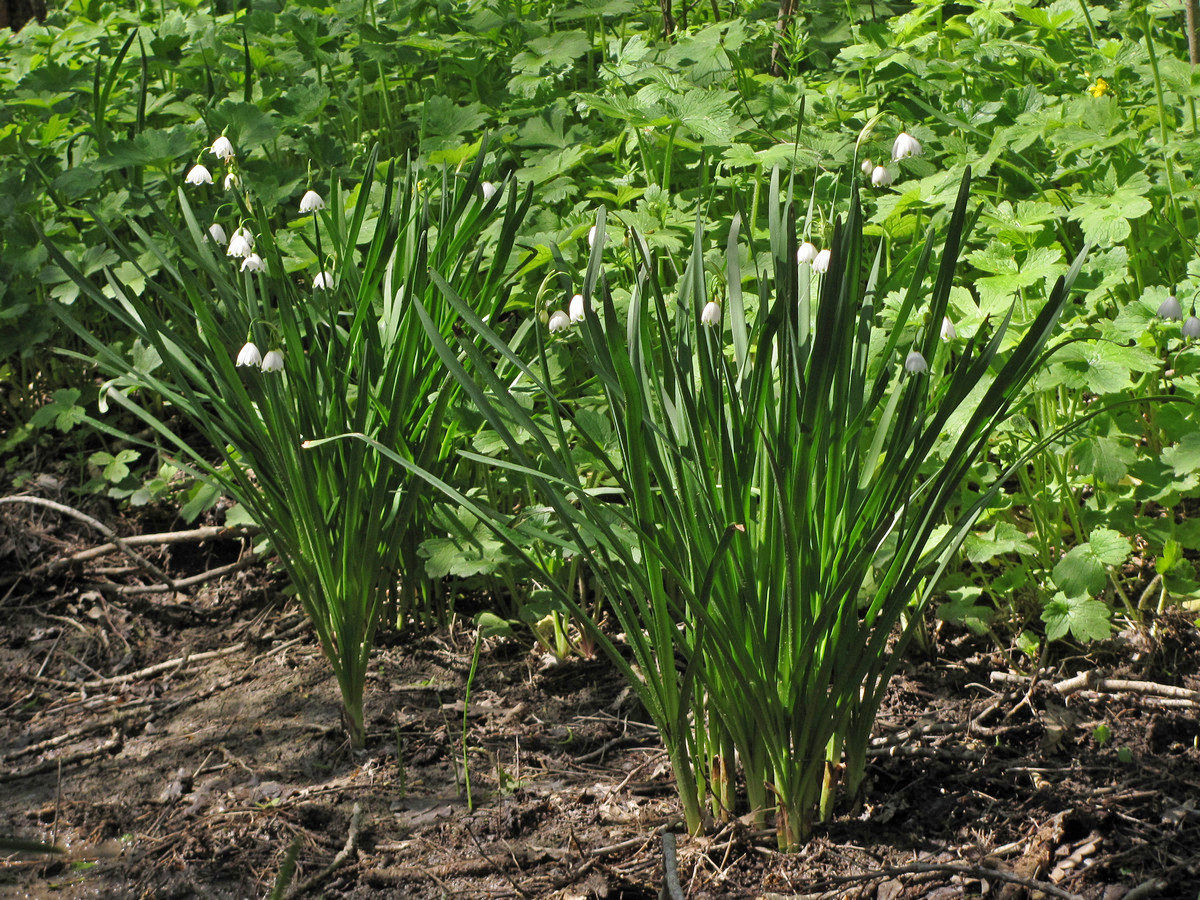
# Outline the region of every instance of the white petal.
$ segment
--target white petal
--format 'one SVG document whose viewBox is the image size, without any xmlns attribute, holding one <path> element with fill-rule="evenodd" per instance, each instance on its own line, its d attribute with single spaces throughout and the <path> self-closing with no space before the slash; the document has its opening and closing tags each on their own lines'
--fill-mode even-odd
<svg viewBox="0 0 1200 900">
<path fill-rule="evenodd" d="M 556 333 L 564 331 L 570 327 L 571 321 L 569 315 L 565 312 L 561 310 L 557 310 L 549 316 L 548 328 L 551 333 Z"/>
</svg>

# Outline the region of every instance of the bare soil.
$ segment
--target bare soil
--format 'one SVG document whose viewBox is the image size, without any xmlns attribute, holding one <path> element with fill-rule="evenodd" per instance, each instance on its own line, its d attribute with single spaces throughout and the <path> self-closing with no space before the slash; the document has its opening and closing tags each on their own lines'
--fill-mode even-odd
<svg viewBox="0 0 1200 900">
<path fill-rule="evenodd" d="M 347 898 L 658 898 L 664 882 L 663 832 L 679 830 L 679 811 L 662 743 L 611 667 L 601 660 L 548 661 L 522 641 L 484 642 L 465 717 L 472 804 L 467 801 L 463 756 L 464 695 L 475 638 L 467 629 L 385 636 L 374 658 L 368 692 L 368 750 L 350 753 L 340 728 L 336 685 L 303 618 L 262 563 L 177 593 L 129 593 L 156 581 L 118 552 L 50 571 L 46 566 L 100 540 L 91 528 L 46 509 L 6 506 L 0 517 L 0 838 L 54 842 L 67 851 L 55 856 L 0 848 L 0 897 L 247 898 L 268 896 L 291 847 L 297 863 L 288 896 Z M 1200 636 L 1189 618 L 1173 615 L 1056 661 L 1034 681 L 1016 672 L 986 638 L 938 633 L 933 657 L 913 658 L 894 681 L 878 727 L 864 802 L 821 829 L 799 854 L 776 853 L 773 837 L 736 820 L 699 837 L 678 836 L 677 872 L 688 898 L 876 898 L 1043 897 L 1196 899 L 1200 894 L 1200 729 L 1194 690 L 1200 689 Z M 140 550 L 175 580 L 236 562 L 242 542 L 224 540 Z M 163 522 L 109 522 L 123 535 L 161 529 Z M 1055 687 L 1080 672 L 1110 680 Z"/>
</svg>

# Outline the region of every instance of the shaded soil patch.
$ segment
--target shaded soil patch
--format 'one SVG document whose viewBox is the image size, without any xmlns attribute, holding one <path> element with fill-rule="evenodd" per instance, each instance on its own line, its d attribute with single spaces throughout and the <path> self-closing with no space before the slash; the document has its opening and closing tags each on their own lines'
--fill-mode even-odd
<svg viewBox="0 0 1200 900">
<path fill-rule="evenodd" d="M 448 898 L 452 897 L 657 898 L 663 882 L 662 830 L 677 828 L 679 811 L 662 745 L 613 669 L 602 661 L 547 662 L 516 642 L 485 644 L 466 716 L 472 807 L 468 807 L 463 760 L 463 694 L 470 667 L 474 633 L 410 634 L 386 641 L 375 655 L 368 692 L 368 750 L 350 754 L 339 727 L 337 689 L 307 627 L 263 567 L 249 568 L 184 595 L 124 596 L 104 587 L 133 580 L 98 570 L 120 564 L 112 557 L 10 586 L 0 616 L 0 838 L 55 841 L 69 850 L 63 858 L 0 850 L 0 897 L 261 897 L 267 895 L 290 847 L 297 848 L 293 896 Z M 866 897 L 884 898 L 1031 897 L 1031 882 L 1091 900 L 1132 896 L 1195 899 L 1200 892 L 1200 728 L 1190 690 L 1200 688 L 1200 646 L 1192 623 L 1168 617 L 1146 633 L 1120 635 L 1087 658 L 1064 660 L 1034 681 L 1012 671 L 984 640 L 947 635 L 932 661 L 913 660 L 895 679 L 877 729 L 865 798 L 791 856 L 774 852 L 773 837 L 736 820 L 703 837 L 678 837 L 678 869 L 685 896 L 693 898 Z M 156 558 L 176 578 L 233 558 L 227 546 L 211 554 L 195 548 Z M 29 568 L 92 537 L 57 525 L 20 564 Z M 1080 671 L 1111 679 L 1055 688 Z"/>
</svg>

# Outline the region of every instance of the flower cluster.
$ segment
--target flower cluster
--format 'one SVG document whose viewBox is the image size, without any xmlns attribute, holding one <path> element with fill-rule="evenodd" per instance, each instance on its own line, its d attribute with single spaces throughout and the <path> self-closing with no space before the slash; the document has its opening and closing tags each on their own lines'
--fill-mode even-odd
<svg viewBox="0 0 1200 900">
<path fill-rule="evenodd" d="M 830 264 L 831 252 L 828 248 L 818 251 L 812 242 L 804 241 L 797 252 L 797 263 L 802 266 L 811 265 L 813 271 L 819 274 L 823 274 L 827 272 Z"/>
<path fill-rule="evenodd" d="M 567 331 L 572 324 L 582 322 L 587 314 L 583 294 L 575 294 L 569 301 L 567 310 L 559 309 L 553 311 L 548 315 L 547 326 L 550 333 L 555 334 Z"/>
<path fill-rule="evenodd" d="M 243 221 L 229 236 L 221 223 L 213 222 L 207 229 L 204 240 L 226 245 L 225 256 L 240 262 L 239 271 L 245 273 L 267 273 L 266 261 L 255 250 L 256 237 Z M 242 179 L 237 167 L 237 155 L 232 142 L 224 133 L 201 152 L 196 163 L 186 174 L 184 183 L 197 186 L 214 183 L 213 173 L 203 162 L 205 154 L 210 154 L 227 168 L 223 179 L 225 191 L 242 187 Z M 236 366 L 241 367 L 256 367 L 268 373 L 281 371 L 284 367 L 284 355 L 282 349 L 271 349 L 264 356 L 249 338 L 236 355 Z M 299 211 L 303 214 L 314 213 L 325 208 L 325 201 L 317 191 L 310 189 L 303 194 L 299 203 Z M 312 279 L 313 290 L 331 291 L 334 286 L 334 276 L 329 270 L 323 270 Z"/>
<path fill-rule="evenodd" d="M 284 365 L 284 359 L 282 350 L 272 349 L 264 356 L 252 341 L 247 341 L 236 356 L 236 367 L 259 367 L 264 372 L 269 373 L 281 371 Z"/>
<path fill-rule="evenodd" d="M 232 143 L 228 137 L 222 134 L 206 150 L 226 166 L 227 170 L 223 180 L 223 188 L 227 191 L 241 186 L 241 178 L 237 170 L 237 156 Z M 209 168 L 203 164 L 204 150 L 195 164 L 184 177 L 187 184 L 194 185 L 212 184 L 214 180 L 213 175 Z"/>
<path fill-rule="evenodd" d="M 895 139 L 892 146 L 891 159 L 893 163 L 912 157 L 919 157 L 923 155 L 923 148 L 919 141 L 914 137 L 903 130 Z M 872 187 L 885 187 L 890 185 L 896 180 L 892 170 L 884 165 L 877 165 L 869 157 L 863 159 L 860 167 L 864 177 L 869 178 Z"/>
</svg>

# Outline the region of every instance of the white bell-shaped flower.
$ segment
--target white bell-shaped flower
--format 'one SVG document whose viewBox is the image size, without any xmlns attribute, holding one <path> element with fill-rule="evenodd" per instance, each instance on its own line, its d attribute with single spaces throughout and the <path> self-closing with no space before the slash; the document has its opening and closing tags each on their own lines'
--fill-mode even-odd
<svg viewBox="0 0 1200 900">
<path fill-rule="evenodd" d="M 187 174 L 185 178 L 185 182 L 192 185 L 213 184 L 213 178 L 211 173 L 203 164 L 196 164 Z"/>
<path fill-rule="evenodd" d="M 892 154 L 892 160 L 897 161 L 906 158 L 920 156 L 923 154 L 923 149 L 918 140 L 907 133 L 902 131 L 896 138 L 893 145 Z"/>
<path fill-rule="evenodd" d="M 248 256 L 252 252 L 254 244 L 254 239 L 252 234 L 243 226 L 238 228 L 234 233 L 230 239 L 227 251 L 227 256 L 241 258 Z"/>
<path fill-rule="evenodd" d="M 308 190 L 302 197 L 299 206 L 300 213 L 308 213 L 323 209 L 325 208 L 325 203 L 322 197 L 314 190 Z"/>
<path fill-rule="evenodd" d="M 863 160 L 860 166 L 862 173 L 866 176 L 870 176 L 872 173 L 875 165 L 869 157 Z"/>
<path fill-rule="evenodd" d="M 584 299 L 581 294 L 576 294 L 571 298 L 568 309 L 570 322 L 581 322 L 585 317 L 585 310 Z"/>
<path fill-rule="evenodd" d="M 312 285 L 314 290 L 331 290 L 334 284 L 332 272 L 327 271 L 322 271 L 316 275 L 313 279 Z"/>
<path fill-rule="evenodd" d="M 713 300 L 707 302 L 702 311 L 700 319 L 702 324 L 708 327 L 713 327 L 719 325 L 721 320 L 721 309 L 720 304 Z"/>
<path fill-rule="evenodd" d="M 480 186 L 481 191 L 485 202 L 491 200 L 498 190 L 496 185 L 488 181 L 483 181 Z"/>
<path fill-rule="evenodd" d="M 799 265 L 812 264 L 818 255 L 817 248 L 810 242 L 806 241 L 798 248 L 797 255 L 797 262 Z"/>
<path fill-rule="evenodd" d="M 235 172 L 228 172 L 225 177 L 223 184 L 226 191 L 240 186 L 240 178 Z"/>
<path fill-rule="evenodd" d="M 234 148 L 230 140 L 225 136 L 221 134 L 213 143 L 210 149 L 210 152 L 224 162 L 228 162 L 234 158 L 235 154 Z"/>
<path fill-rule="evenodd" d="M 1183 337 L 1193 339 L 1200 338 L 1200 319 L 1193 315 L 1185 319 L 1182 329 L 1182 333 Z"/>
<path fill-rule="evenodd" d="M 914 349 L 909 352 L 904 363 L 904 367 L 907 372 L 916 374 L 928 371 L 928 365 L 923 355 L 918 351 Z"/>
<path fill-rule="evenodd" d="M 238 354 L 236 360 L 236 366 L 259 366 L 262 362 L 262 356 L 256 345 L 252 342 L 247 342 L 241 349 Z"/>
<path fill-rule="evenodd" d="M 873 170 L 871 176 L 871 182 L 874 187 L 884 187 L 892 184 L 894 179 L 890 171 L 885 166 L 876 166 Z"/>
<path fill-rule="evenodd" d="M 263 358 L 261 364 L 262 371 L 267 373 L 281 371 L 284 366 L 284 358 L 281 350 L 274 349 L 269 351 Z"/>
<path fill-rule="evenodd" d="M 829 269 L 831 258 L 831 250 L 827 248 L 819 251 L 814 258 L 812 264 L 813 271 L 822 274 L 826 273 Z"/>
<path fill-rule="evenodd" d="M 571 320 L 567 312 L 560 310 L 556 310 L 550 316 L 548 322 L 548 328 L 551 333 L 558 333 L 567 330 L 570 326 Z"/>
<path fill-rule="evenodd" d="M 265 270 L 265 262 L 257 253 L 251 252 L 244 258 L 240 268 L 241 272 L 260 272 Z"/>
<path fill-rule="evenodd" d="M 946 342 L 956 340 L 958 336 L 957 331 L 953 323 L 948 316 L 944 316 L 941 326 L 940 335 L 942 340 Z"/>
<path fill-rule="evenodd" d="M 218 223 L 214 223 L 208 228 L 208 238 L 217 243 L 226 243 L 228 239 L 224 228 Z"/>
</svg>

